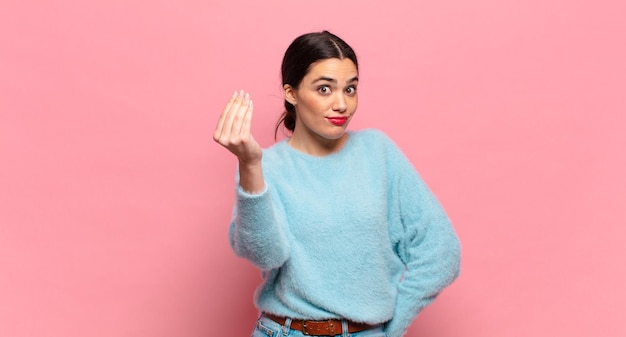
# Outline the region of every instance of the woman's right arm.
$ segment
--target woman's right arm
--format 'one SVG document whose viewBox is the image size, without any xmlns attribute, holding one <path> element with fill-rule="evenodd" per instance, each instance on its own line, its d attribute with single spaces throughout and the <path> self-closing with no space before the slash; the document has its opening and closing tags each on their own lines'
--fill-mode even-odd
<svg viewBox="0 0 626 337">
<path fill-rule="evenodd" d="M 229 231 L 230 242 L 236 254 L 249 260 L 260 268 L 265 270 L 279 267 L 288 259 L 289 245 L 285 233 L 285 220 L 276 209 L 269 191 L 264 179 L 262 165 L 262 148 L 254 139 L 250 131 L 253 105 L 248 94 L 241 91 L 234 93 L 226 105 L 219 119 L 213 138 L 237 157 L 239 164 L 237 196 L 233 217 Z"/>
</svg>

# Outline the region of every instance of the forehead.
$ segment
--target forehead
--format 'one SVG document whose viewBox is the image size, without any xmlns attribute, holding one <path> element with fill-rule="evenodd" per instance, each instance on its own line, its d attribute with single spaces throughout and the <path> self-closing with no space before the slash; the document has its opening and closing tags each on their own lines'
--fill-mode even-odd
<svg viewBox="0 0 626 337">
<path fill-rule="evenodd" d="M 339 80 L 348 80 L 358 76 L 358 71 L 353 61 L 347 58 L 341 59 L 333 58 L 316 61 L 317 62 L 312 63 L 305 78 L 311 78 L 316 79 L 320 77 L 327 77 Z"/>
</svg>

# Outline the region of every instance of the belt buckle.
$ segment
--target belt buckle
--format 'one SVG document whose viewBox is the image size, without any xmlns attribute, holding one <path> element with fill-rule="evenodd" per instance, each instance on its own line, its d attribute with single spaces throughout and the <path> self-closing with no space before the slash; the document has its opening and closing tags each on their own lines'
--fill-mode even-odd
<svg viewBox="0 0 626 337">
<path fill-rule="evenodd" d="M 329 336 L 333 337 L 337 335 L 335 332 L 335 325 L 332 319 L 330 319 L 329 321 L 328 319 Z"/>
<path fill-rule="evenodd" d="M 335 332 L 335 325 L 333 320 L 331 319 L 327 320 L 328 324 L 329 336 L 333 337 L 334 336 L 338 335 L 339 334 Z M 306 320 L 303 320 L 302 323 L 302 331 L 303 335 L 311 336 L 311 335 L 307 330 Z"/>
</svg>

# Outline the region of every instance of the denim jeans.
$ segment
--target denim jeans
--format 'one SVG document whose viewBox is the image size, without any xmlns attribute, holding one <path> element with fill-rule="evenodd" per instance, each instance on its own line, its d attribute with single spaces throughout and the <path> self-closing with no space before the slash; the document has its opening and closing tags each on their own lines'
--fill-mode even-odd
<svg viewBox="0 0 626 337">
<path fill-rule="evenodd" d="M 262 315 L 261 315 L 255 324 L 254 330 L 251 337 L 309 337 L 303 334 L 302 331 L 289 329 L 289 327 L 291 320 L 287 319 L 284 326 Z M 346 321 L 342 321 L 342 334 L 335 336 L 338 337 L 386 337 L 382 324 L 374 327 L 370 329 L 352 333 L 347 332 L 347 325 Z"/>
</svg>

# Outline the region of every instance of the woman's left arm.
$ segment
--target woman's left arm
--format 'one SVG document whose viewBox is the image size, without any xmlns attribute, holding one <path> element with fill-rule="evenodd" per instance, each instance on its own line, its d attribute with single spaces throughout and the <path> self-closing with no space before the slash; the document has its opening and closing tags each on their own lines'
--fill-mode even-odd
<svg viewBox="0 0 626 337">
<path fill-rule="evenodd" d="M 408 160 L 398 151 L 397 163 L 399 163 L 395 190 L 397 194 L 398 210 L 402 226 L 401 238 L 398 247 L 398 254 L 406 266 L 404 276 L 398 287 L 398 295 L 393 319 L 386 325 L 386 331 L 389 337 L 399 337 L 403 335 L 420 311 L 432 302 L 441 291 L 458 277 L 460 269 L 460 243 L 449 219 L 443 208 Z"/>
</svg>

